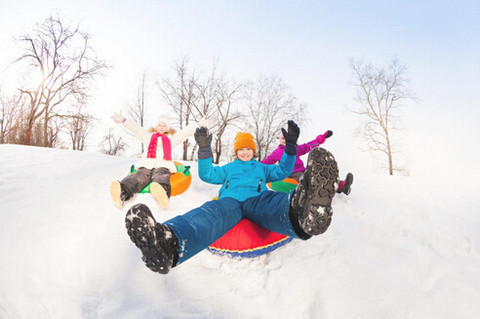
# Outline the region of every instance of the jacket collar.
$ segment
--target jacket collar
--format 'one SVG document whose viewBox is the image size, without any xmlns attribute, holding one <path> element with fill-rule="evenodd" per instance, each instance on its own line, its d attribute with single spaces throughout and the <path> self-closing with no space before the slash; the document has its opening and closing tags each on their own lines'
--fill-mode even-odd
<svg viewBox="0 0 480 319">
<path fill-rule="evenodd" d="M 249 161 L 245 162 L 239 159 L 237 159 L 233 162 L 241 163 L 239 164 L 246 165 L 251 165 L 255 163 L 256 162 L 258 161 L 255 159 L 253 159 Z"/>
</svg>

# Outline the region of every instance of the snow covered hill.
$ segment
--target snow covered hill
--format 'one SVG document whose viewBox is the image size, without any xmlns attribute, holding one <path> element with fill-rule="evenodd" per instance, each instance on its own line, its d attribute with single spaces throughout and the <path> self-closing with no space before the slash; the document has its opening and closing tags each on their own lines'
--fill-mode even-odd
<svg viewBox="0 0 480 319">
<path fill-rule="evenodd" d="M 338 195 L 334 201 L 334 219 L 327 233 L 305 242 L 294 241 L 268 255 L 255 259 L 233 259 L 217 256 L 205 251 L 163 276 L 152 272 L 144 266 L 137 248 L 131 243 L 124 226 L 124 216 L 130 204 L 142 202 L 149 206 L 158 220 L 165 220 L 199 205 L 215 196 L 219 187 L 205 184 L 198 179 L 196 163 L 192 163 L 193 181 L 189 191 L 171 200 L 171 207 L 164 212 L 149 194 L 139 194 L 121 211 L 113 207 L 108 191 L 110 181 L 124 176 L 135 159 L 109 156 L 93 153 L 0 144 L 0 252 L 0 318 L 436 318 L 480 318 L 480 188 L 472 181 L 440 177 L 436 180 L 419 177 L 364 176 L 357 171 L 351 196 Z"/>
</svg>

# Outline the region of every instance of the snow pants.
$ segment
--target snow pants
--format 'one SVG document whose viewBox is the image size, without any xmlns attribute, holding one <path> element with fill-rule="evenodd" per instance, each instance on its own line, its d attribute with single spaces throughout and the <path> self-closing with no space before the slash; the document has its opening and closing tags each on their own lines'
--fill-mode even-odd
<svg viewBox="0 0 480 319">
<path fill-rule="evenodd" d="M 169 198 L 171 194 L 171 190 L 170 177 L 171 173 L 168 169 L 163 167 L 159 168 L 148 169 L 143 167 L 137 169 L 137 171 L 127 176 L 120 182 L 128 191 L 127 191 L 129 198 L 140 191 L 145 187 L 151 182 L 156 182 L 162 186 L 165 190 Z"/>
<path fill-rule="evenodd" d="M 291 193 L 286 193 L 269 191 L 265 191 L 258 196 L 249 198 L 241 202 L 232 198 L 224 198 L 217 200 L 207 202 L 201 206 L 190 211 L 181 216 L 177 216 L 163 223 L 170 227 L 178 239 L 179 247 L 179 256 L 177 265 L 189 259 L 216 241 L 237 224 L 242 218 L 246 218 L 271 231 L 295 238 L 299 238 L 294 229 L 290 221 L 289 215 L 290 199 Z"/>
</svg>

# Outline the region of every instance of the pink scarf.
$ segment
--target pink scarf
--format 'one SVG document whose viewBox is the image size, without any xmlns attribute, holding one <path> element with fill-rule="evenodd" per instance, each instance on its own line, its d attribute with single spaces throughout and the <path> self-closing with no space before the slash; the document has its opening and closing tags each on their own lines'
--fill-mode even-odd
<svg viewBox="0 0 480 319">
<path fill-rule="evenodd" d="M 158 139 L 160 136 L 162 140 L 163 152 L 164 156 L 163 159 L 166 160 L 172 160 L 171 153 L 171 142 L 169 138 L 167 136 L 157 132 L 153 134 L 152 135 L 151 140 L 148 147 L 147 158 L 157 158 L 156 153 L 158 141 Z"/>
</svg>

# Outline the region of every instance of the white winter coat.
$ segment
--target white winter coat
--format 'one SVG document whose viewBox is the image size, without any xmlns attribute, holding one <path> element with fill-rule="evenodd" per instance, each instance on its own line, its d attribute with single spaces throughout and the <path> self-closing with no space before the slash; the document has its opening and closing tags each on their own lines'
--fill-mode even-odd
<svg viewBox="0 0 480 319">
<path fill-rule="evenodd" d="M 158 137 L 156 153 L 156 158 L 147 158 L 148 148 L 152 136 L 154 132 L 150 133 L 133 120 L 128 118 L 123 122 L 123 126 L 134 134 L 136 138 L 142 142 L 145 146 L 145 150 L 140 161 L 135 164 L 136 169 L 143 167 L 150 169 L 164 167 L 170 170 L 170 172 L 175 173 L 176 171 L 176 167 L 173 160 L 173 153 L 172 156 L 172 160 L 164 160 L 164 158 L 162 139 Z M 171 142 L 172 153 L 175 146 L 180 144 L 189 137 L 193 135 L 198 125 L 197 121 L 196 123 L 190 124 L 183 129 L 177 132 L 173 135 L 167 135 Z"/>
</svg>

